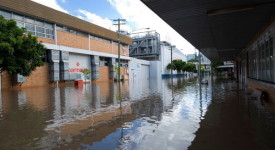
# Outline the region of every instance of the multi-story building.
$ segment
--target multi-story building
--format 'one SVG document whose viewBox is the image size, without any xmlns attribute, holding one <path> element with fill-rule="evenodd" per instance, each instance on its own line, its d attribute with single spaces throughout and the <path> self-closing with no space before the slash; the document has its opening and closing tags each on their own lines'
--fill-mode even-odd
<svg viewBox="0 0 275 150">
<path fill-rule="evenodd" d="M 77 79 L 84 79 L 83 75 L 80 71 L 84 68 L 90 69 L 92 72 L 88 80 L 93 81 L 107 81 L 113 79 L 115 76 L 115 72 L 114 67 L 117 63 L 118 47 L 118 37 L 117 33 L 80 19 L 59 11 L 50 8 L 28 0 L 0 0 L 0 15 L 4 16 L 7 19 L 12 19 L 16 21 L 18 26 L 25 28 L 27 32 L 31 32 L 35 36 L 45 45 L 48 50 L 45 56 L 45 65 L 37 68 L 30 76 L 20 81 L 18 75 L 14 76 L 4 72 L 2 78 L 2 88 L 6 88 L 18 85 L 18 83 L 24 82 L 23 87 L 32 86 L 50 85 L 50 83 L 57 81 L 65 82 Z M 121 34 L 120 42 L 121 40 L 121 74 L 124 78 L 128 78 L 129 46 L 132 42 L 131 38 Z"/>
<path fill-rule="evenodd" d="M 154 31 L 146 31 L 144 32 L 140 32 L 131 34 L 132 40 L 133 38 L 132 44 L 130 47 L 130 57 L 134 57 L 139 59 L 148 60 L 159 60 L 160 52 L 160 35 L 158 32 Z"/>
</svg>

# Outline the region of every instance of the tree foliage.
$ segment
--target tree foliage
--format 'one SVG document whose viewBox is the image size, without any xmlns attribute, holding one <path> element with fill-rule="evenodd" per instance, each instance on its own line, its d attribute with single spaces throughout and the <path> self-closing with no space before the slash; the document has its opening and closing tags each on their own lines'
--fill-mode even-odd
<svg viewBox="0 0 275 150">
<path fill-rule="evenodd" d="M 24 76 L 29 76 L 34 69 L 38 66 L 42 66 L 44 63 L 42 57 L 45 53 L 46 52 L 46 48 L 39 42 L 38 42 L 36 37 L 32 36 L 31 37 L 31 33 L 28 34 L 24 34 L 25 29 L 17 27 L 16 22 L 12 20 L 7 20 L 0 16 L 0 68 L 0 72 L 1 74 L 4 70 L 11 74 L 20 74 Z"/>
<path fill-rule="evenodd" d="M 173 60 L 172 63 L 169 63 L 166 68 L 170 70 L 170 69 L 175 70 L 177 70 L 177 72 L 187 71 L 188 72 L 194 72 L 196 69 L 196 65 L 191 63 L 186 63 L 185 61 L 179 60 Z"/>
<path fill-rule="evenodd" d="M 191 63 L 186 63 L 185 68 L 184 66 L 184 71 L 190 72 L 194 72 L 196 69 L 196 65 Z"/>
<path fill-rule="evenodd" d="M 214 70 L 219 66 L 221 66 L 225 64 L 222 62 L 211 62 L 211 66 L 213 70 L 214 68 Z"/>
<path fill-rule="evenodd" d="M 200 60 L 196 59 L 192 59 L 188 60 L 188 62 L 198 62 Z"/>
</svg>

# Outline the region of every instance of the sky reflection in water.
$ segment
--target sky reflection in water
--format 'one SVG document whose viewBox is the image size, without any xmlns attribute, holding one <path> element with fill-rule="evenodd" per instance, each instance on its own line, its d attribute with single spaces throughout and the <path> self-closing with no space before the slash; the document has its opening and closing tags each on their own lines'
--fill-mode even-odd
<svg viewBox="0 0 275 150">
<path fill-rule="evenodd" d="M 195 137 L 195 133 L 199 127 L 199 123 L 205 114 L 212 97 L 212 84 L 199 86 L 197 79 L 189 78 L 174 78 L 172 83 L 170 79 L 156 80 L 132 81 L 121 83 L 121 90 L 122 102 L 120 103 L 118 95 L 118 84 L 108 83 L 99 83 L 86 86 L 82 88 L 77 88 L 70 86 L 55 88 L 30 88 L 19 91 L 15 90 L 4 90 L 2 93 L 2 99 L 0 102 L 0 149 L 32 148 L 37 149 L 112 149 L 187 149 Z"/>
</svg>

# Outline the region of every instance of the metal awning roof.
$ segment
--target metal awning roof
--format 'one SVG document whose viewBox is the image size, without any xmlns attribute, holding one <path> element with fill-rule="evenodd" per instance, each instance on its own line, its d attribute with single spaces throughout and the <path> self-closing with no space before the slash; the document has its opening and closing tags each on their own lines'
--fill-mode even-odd
<svg viewBox="0 0 275 150">
<path fill-rule="evenodd" d="M 173 28 L 212 61 L 219 60 L 233 60 L 241 51 L 247 47 L 249 43 L 257 34 L 261 29 L 275 18 L 275 0 L 140 0 L 151 9 Z"/>
<path fill-rule="evenodd" d="M 216 67 L 217 69 L 226 68 L 234 68 L 234 65 L 224 65 Z"/>
</svg>

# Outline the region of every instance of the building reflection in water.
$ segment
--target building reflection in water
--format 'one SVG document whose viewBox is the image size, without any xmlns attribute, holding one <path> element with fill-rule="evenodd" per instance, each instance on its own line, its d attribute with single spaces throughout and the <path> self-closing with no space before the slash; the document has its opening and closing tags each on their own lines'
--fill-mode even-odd
<svg viewBox="0 0 275 150">
<path fill-rule="evenodd" d="M 198 124 L 202 111 L 206 111 L 207 103 L 195 101 L 198 99 L 198 85 L 193 81 L 194 79 L 179 78 L 172 81 L 168 79 L 164 80 L 157 79 L 153 80 L 121 82 L 121 102 L 118 98 L 118 83 L 112 83 L 106 82 L 88 85 L 86 85 L 82 88 L 77 88 L 72 86 L 49 88 L 35 88 L 23 89 L 20 91 L 13 90 L 7 91 L 3 91 L 2 110 L 3 108 L 3 121 L 0 122 L 1 138 L 9 135 L 5 142 L 4 148 L 10 147 L 9 141 L 18 140 L 23 141 L 11 148 L 22 147 L 32 147 L 45 149 L 60 148 L 65 148 L 91 147 L 97 149 L 113 149 L 114 147 L 141 148 L 138 143 L 144 143 L 144 146 L 157 141 L 167 142 L 164 137 L 173 133 L 175 134 L 179 130 L 167 130 L 168 127 L 173 126 L 182 130 L 190 138 L 199 126 L 182 126 L 181 123 L 193 122 Z M 206 100 L 211 94 L 208 96 L 202 93 L 209 93 L 202 87 L 200 100 Z M 22 132 L 14 132 L 12 128 L 5 128 L 9 124 L 16 126 L 20 124 L 17 130 Z M 192 140 L 181 139 L 184 141 L 190 141 Z M 202 94 L 207 98 L 202 98 Z M 158 140 L 154 140 L 157 136 Z M 192 92 L 187 93 L 188 90 Z"/>
</svg>

